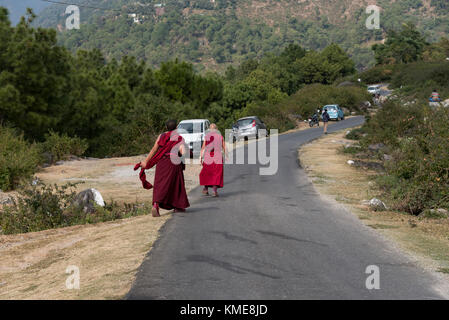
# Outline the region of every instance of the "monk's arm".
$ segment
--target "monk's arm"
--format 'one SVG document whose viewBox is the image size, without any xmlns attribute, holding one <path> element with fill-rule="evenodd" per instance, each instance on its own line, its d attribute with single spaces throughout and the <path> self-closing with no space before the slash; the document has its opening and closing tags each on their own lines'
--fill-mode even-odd
<svg viewBox="0 0 449 320">
<path fill-rule="evenodd" d="M 226 147 L 226 143 L 224 139 L 222 139 L 222 143 L 223 153 L 225 155 L 226 159 L 228 159 L 228 155 Z"/>
<path fill-rule="evenodd" d="M 205 148 L 206 143 L 204 140 L 202 146 L 200 153 L 200 162 L 202 161 Z"/>
<path fill-rule="evenodd" d="M 145 160 L 141 162 L 141 165 L 142 167 L 146 167 L 147 163 L 149 162 L 154 155 L 158 149 L 158 145 L 160 137 L 161 136 L 159 136 L 156 141 L 149 154 Z"/>
<path fill-rule="evenodd" d="M 182 143 L 179 148 L 179 153 L 180 151 L 181 155 L 184 155 L 186 152 L 186 148 L 185 143 Z"/>
</svg>

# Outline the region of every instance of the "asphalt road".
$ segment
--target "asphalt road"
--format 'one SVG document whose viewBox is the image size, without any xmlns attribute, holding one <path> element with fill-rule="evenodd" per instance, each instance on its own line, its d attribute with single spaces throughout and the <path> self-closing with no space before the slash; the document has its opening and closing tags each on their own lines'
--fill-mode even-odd
<svg viewBox="0 0 449 320">
<path fill-rule="evenodd" d="M 353 215 L 337 204 L 321 199 L 297 163 L 297 149 L 303 144 L 321 135 L 322 127 L 279 136 L 279 168 L 276 175 L 268 176 L 259 175 L 258 165 L 226 165 L 225 170 L 225 186 L 221 191 L 219 198 L 203 197 L 199 187 L 190 192 L 191 208 L 185 213 L 177 214 L 161 229 L 161 236 L 139 270 L 134 284 L 127 299 L 397 299 L 434 299 L 443 298 L 436 289 L 438 281 L 435 277 L 419 268 L 406 256 L 373 230 L 365 226 Z M 365 272 L 368 265 L 378 265 L 380 273 L 380 289 L 367 290 L 365 282 L 368 276 Z M 363 123 L 361 116 L 338 122 L 330 127 L 330 132 Z"/>
</svg>

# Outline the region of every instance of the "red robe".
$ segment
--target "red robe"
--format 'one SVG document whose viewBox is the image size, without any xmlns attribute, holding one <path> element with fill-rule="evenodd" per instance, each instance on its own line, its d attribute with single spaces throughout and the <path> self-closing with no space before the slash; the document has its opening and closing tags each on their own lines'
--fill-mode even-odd
<svg viewBox="0 0 449 320">
<path fill-rule="evenodd" d="M 159 147 L 155 155 L 151 158 L 146 167 L 141 169 L 140 178 L 144 188 L 149 189 L 153 187 L 146 179 L 144 171 L 156 165 L 153 193 L 153 205 L 156 201 L 161 208 L 169 210 L 176 208 L 179 209 L 184 209 L 190 206 L 185 188 L 185 184 L 183 172 L 183 163 L 176 164 L 172 162 L 171 156 L 180 160 L 175 153 L 177 153 L 176 145 L 184 142 L 181 136 L 172 134 L 176 131 L 162 133 L 158 143 Z M 136 171 L 140 164 L 136 164 L 135 169 Z"/>
<path fill-rule="evenodd" d="M 205 140 L 205 149 L 203 157 L 202 169 L 199 176 L 200 180 L 200 185 L 205 186 L 216 186 L 222 189 L 223 185 L 223 158 L 222 151 L 223 137 L 217 132 L 211 132 L 206 135 Z"/>
</svg>

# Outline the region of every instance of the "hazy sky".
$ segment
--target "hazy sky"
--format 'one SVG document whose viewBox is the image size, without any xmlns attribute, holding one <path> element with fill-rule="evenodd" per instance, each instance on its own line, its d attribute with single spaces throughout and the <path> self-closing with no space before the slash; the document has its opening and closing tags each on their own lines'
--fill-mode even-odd
<svg viewBox="0 0 449 320">
<path fill-rule="evenodd" d="M 28 6 L 33 9 L 35 13 L 38 13 L 44 8 L 51 4 L 40 0 L 0 0 L 0 6 L 6 7 L 11 15 L 9 15 L 11 22 L 15 25 L 20 19 L 20 17 L 24 15 Z"/>
</svg>

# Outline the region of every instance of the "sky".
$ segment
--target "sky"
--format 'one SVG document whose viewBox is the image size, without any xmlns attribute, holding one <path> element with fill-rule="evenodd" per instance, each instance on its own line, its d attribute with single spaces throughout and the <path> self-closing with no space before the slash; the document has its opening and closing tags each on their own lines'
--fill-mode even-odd
<svg viewBox="0 0 449 320">
<path fill-rule="evenodd" d="M 24 15 L 27 7 L 32 8 L 35 13 L 39 13 L 42 9 L 52 4 L 39 0 L 0 0 L 0 6 L 6 7 L 10 14 L 9 16 L 12 23 L 14 25 L 18 23 L 20 19 L 20 17 Z"/>
</svg>

